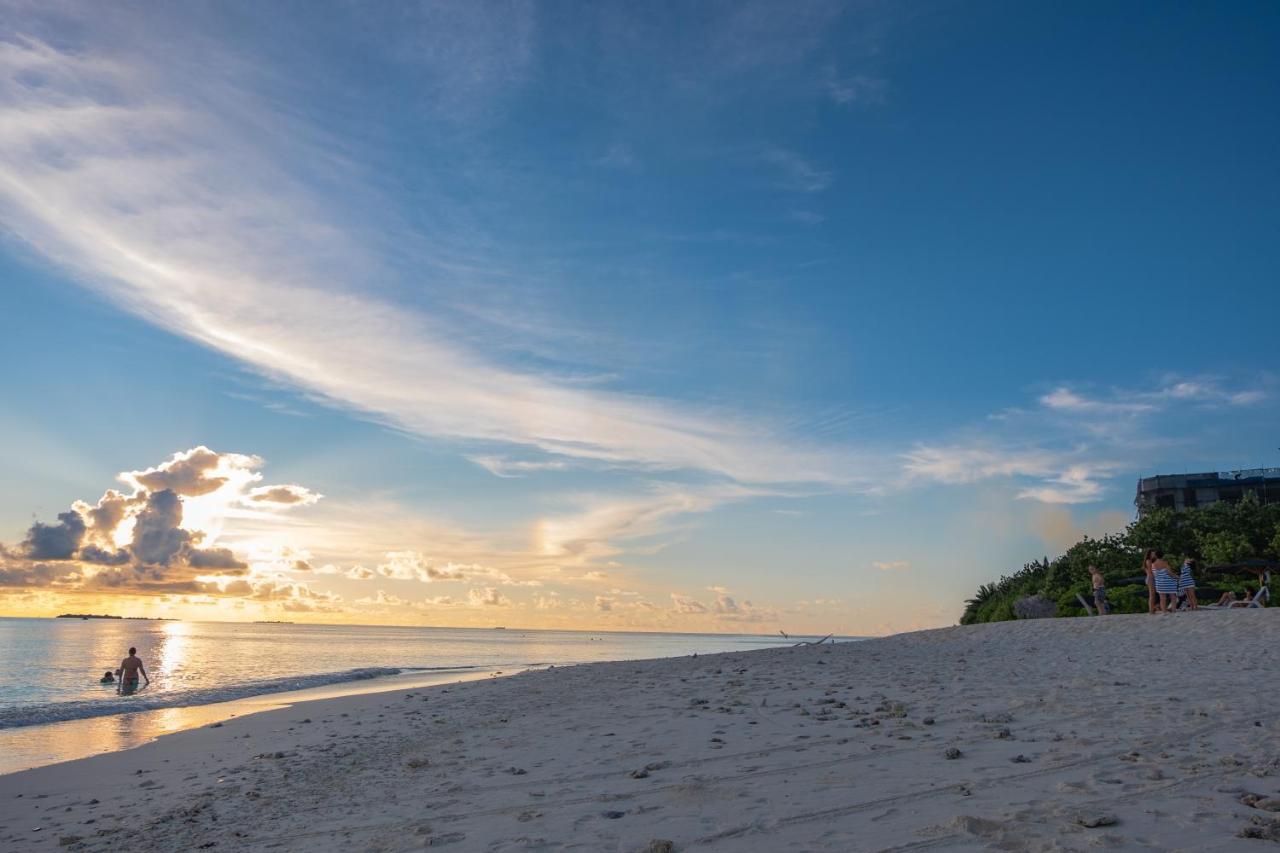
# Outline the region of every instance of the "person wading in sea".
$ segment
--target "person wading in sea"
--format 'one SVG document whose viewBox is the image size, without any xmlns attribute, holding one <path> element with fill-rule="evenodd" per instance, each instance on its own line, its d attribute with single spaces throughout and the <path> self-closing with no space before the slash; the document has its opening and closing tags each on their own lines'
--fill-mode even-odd
<svg viewBox="0 0 1280 853">
<path fill-rule="evenodd" d="M 149 679 L 142 662 L 136 653 L 136 648 L 130 647 L 129 656 L 121 662 L 121 673 L 118 691 L 122 694 L 129 694 L 138 689 L 139 673 L 145 681 L 145 685 L 149 685 Z"/>
</svg>

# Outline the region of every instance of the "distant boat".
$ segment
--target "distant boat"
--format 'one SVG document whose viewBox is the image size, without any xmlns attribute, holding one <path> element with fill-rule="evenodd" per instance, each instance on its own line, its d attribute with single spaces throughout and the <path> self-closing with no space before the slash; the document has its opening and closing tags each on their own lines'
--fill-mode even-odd
<svg viewBox="0 0 1280 853">
<path fill-rule="evenodd" d="M 495 630 L 506 630 L 505 626 L 496 626 L 492 629 Z"/>
</svg>

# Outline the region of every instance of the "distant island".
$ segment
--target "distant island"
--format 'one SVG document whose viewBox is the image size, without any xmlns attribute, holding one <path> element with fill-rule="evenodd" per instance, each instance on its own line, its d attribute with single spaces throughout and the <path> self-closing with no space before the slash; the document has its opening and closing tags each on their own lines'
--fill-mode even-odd
<svg viewBox="0 0 1280 853">
<path fill-rule="evenodd" d="M 138 621 L 179 621 L 175 619 L 164 617 L 124 617 L 117 615 L 95 614 L 61 614 L 54 618 L 61 619 L 79 619 L 83 620 L 96 619 L 110 619 Z"/>
</svg>

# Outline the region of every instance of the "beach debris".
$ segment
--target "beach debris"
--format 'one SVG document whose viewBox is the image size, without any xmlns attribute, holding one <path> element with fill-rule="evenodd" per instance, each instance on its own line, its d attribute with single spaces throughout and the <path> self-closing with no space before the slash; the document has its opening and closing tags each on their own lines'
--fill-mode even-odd
<svg viewBox="0 0 1280 853">
<path fill-rule="evenodd" d="M 1088 828 L 1096 828 L 1114 825 L 1118 823 L 1118 818 L 1113 814 L 1105 812 L 1091 812 L 1078 814 L 1075 819 L 1078 825 Z"/>
<path fill-rule="evenodd" d="M 960 815 L 953 819 L 951 823 L 956 829 L 971 835 L 982 837 L 993 837 L 1003 829 L 1003 825 L 998 821 L 966 815 Z"/>
<path fill-rule="evenodd" d="M 889 718 L 902 718 L 907 716 L 907 708 L 902 702 L 882 702 L 874 711 L 882 714 Z"/>
<path fill-rule="evenodd" d="M 626 811 L 608 810 L 601 813 L 601 816 L 607 819 L 615 820 L 624 817 L 626 813 Z"/>
<path fill-rule="evenodd" d="M 935 719 L 932 717 L 926 717 L 922 719 L 922 724 L 926 726 L 931 726 L 935 724 Z"/>
<path fill-rule="evenodd" d="M 948 760 L 952 760 L 959 759 L 963 754 L 960 749 L 953 747 L 949 747 L 943 752 L 943 757 Z"/>
<path fill-rule="evenodd" d="M 59 837 L 59 842 L 60 846 L 69 846 L 77 843 L 83 840 L 81 836 L 73 835 L 68 835 Z"/>
<path fill-rule="evenodd" d="M 220 722 L 215 722 L 208 727 L 211 728 L 219 728 L 224 726 L 224 723 Z"/>
<path fill-rule="evenodd" d="M 428 758 L 423 757 L 411 758 L 406 762 L 406 766 L 410 769 L 421 769 L 430 766 L 430 762 Z"/>
<path fill-rule="evenodd" d="M 657 762 L 652 762 L 645 765 L 644 770 L 652 772 L 668 768 L 673 765 L 669 759 Z"/>
<path fill-rule="evenodd" d="M 1267 819 L 1260 816 L 1252 816 L 1248 824 L 1237 832 L 1237 837 L 1249 839 L 1267 840 L 1280 843 L 1280 819 L 1274 818 Z"/>
<path fill-rule="evenodd" d="M 459 842 L 466 839 L 466 834 L 459 832 L 453 832 L 431 837 L 427 842 L 427 846 L 439 846 Z"/>
<path fill-rule="evenodd" d="M 1012 737 L 1010 729 L 1006 728 L 1001 728 L 994 733 L 994 737 L 997 739 L 1009 739 Z"/>
<path fill-rule="evenodd" d="M 506 772 L 512 775 L 526 775 L 527 771 L 524 768 L 514 767 L 515 766 L 507 768 Z"/>
<path fill-rule="evenodd" d="M 1013 722 L 1013 716 L 1006 712 L 1000 712 L 998 713 L 984 714 L 979 718 L 980 722 L 991 724 L 1007 724 Z"/>
<path fill-rule="evenodd" d="M 675 849 L 675 845 L 672 841 L 665 839 L 652 839 L 641 853 L 674 853 Z"/>
<path fill-rule="evenodd" d="M 630 777 L 634 779 L 641 779 L 649 777 L 649 771 L 642 768 L 640 769 L 634 770 L 630 773 Z"/>
<path fill-rule="evenodd" d="M 1032 759 L 1022 754 L 1018 754 L 1010 760 L 1014 763 L 1031 763 Z"/>
</svg>

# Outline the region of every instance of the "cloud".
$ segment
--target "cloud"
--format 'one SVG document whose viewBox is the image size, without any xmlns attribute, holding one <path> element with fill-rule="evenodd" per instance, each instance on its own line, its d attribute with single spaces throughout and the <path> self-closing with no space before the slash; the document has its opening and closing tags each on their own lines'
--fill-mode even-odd
<svg viewBox="0 0 1280 853">
<path fill-rule="evenodd" d="M 246 562 L 239 560 L 228 548 L 213 548 L 190 552 L 188 563 L 192 568 L 207 569 L 244 569 L 248 567 Z"/>
<path fill-rule="evenodd" d="M 95 505 L 78 500 L 52 524 L 36 521 L 15 550 L 0 545 L 0 586 L 46 585 L 68 592 L 91 590 L 124 594 L 194 593 L 215 595 L 249 593 L 249 588 L 225 583 L 229 577 L 247 575 L 250 565 L 230 548 L 213 544 L 222 518 L 244 500 L 246 487 L 262 477 L 255 469 L 263 460 L 248 455 L 219 453 L 202 446 L 178 453 L 156 467 L 121 473 L 118 478 L 136 488 L 129 496 L 110 488 Z M 320 602 L 320 595 L 308 592 L 294 595 Z M 222 584 L 207 579 L 211 572 L 221 572 Z M 196 508 L 197 524 L 187 517 L 187 508 Z M 254 588 L 253 597 L 260 598 L 260 588 Z"/>
<path fill-rule="evenodd" d="M 489 455 L 471 455 L 466 458 L 498 477 L 507 478 L 518 478 L 532 472 L 565 470 L 569 467 L 566 462 L 558 460 L 539 461 L 519 460 L 509 460 L 499 456 Z"/>
<path fill-rule="evenodd" d="M 511 602 L 498 589 L 491 587 L 481 589 L 473 588 L 468 591 L 468 603 L 474 607 L 489 606 L 502 607 L 509 606 Z"/>
<path fill-rule="evenodd" d="M 211 348 L 327 403 L 422 436 L 523 446 L 559 456 L 653 469 L 698 469 L 746 482 L 849 482 L 856 479 L 856 460 L 837 450 L 809 447 L 769 425 L 721 411 L 559 381 L 556 377 L 499 365 L 429 314 L 384 300 L 360 285 L 391 275 L 338 205 L 329 205 L 294 174 L 312 141 L 237 83 L 216 73 L 233 61 L 212 62 L 188 73 L 146 66 L 146 51 L 117 51 L 103 39 L 68 50 L 27 38 L 0 44 L 0 209 L 12 233 L 118 305 L 160 327 Z M 138 474 L 137 482 L 187 495 L 221 487 L 208 459 L 200 455 Z M 830 184 L 830 175 L 787 150 L 773 149 L 765 155 L 791 188 L 814 193 Z M 314 161 L 336 165 L 317 148 Z"/>
<path fill-rule="evenodd" d="M 1105 402 L 1084 397 L 1064 387 L 1060 387 L 1040 398 L 1040 403 L 1048 408 L 1076 412 L 1131 413 L 1141 413 L 1150 411 L 1154 408 L 1151 404 L 1134 402 Z"/>
<path fill-rule="evenodd" d="M 194 541 L 198 541 L 198 535 L 181 528 L 182 516 L 181 497 L 172 490 L 167 488 L 148 495 L 146 506 L 136 515 L 131 550 L 141 564 L 167 566 L 176 561 L 188 557 Z"/>
<path fill-rule="evenodd" d="M 1102 496 L 1103 486 L 1095 479 L 1099 473 L 1085 466 L 1071 466 L 1061 473 L 1049 478 L 1046 485 L 1025 488 L 1018 492 L 1018 498 L 1027 498 L 1050 504 L 1068 504 L 1083 503 L 1097 500 Z"/>
<path fill-rule="evenodd" d="M 695 599 L 671 592 L 672 608 L 677 614 L 703 614 L 708 612 L 708 607 Z"/>
<path fill-rule="evenodd" d="M 825 191 L 833 182 L 833 174 L 829 171 L 818 168 L 797 153 L 783 148 L 771 147 L 762 151 L 759 156 L 761 161 L 774 167 L 776 174 L 774 184 L 777 188 L 789 191 L 805 193 L 815 193 Z"/>
<path fill-rule="evenodd" d="M 36 522 L 30 528 L 22 544 L 23 551 L 28 558 L 34 560 L 68 560 L 79 550 L 87 527 L 79 512 L 72 510 L 58 514 L 58 523 L 53 525 Z"/>
<path fill-rule="evenodd" d="M 1104 492 L 1100 480 L 1109 476 L 1112 465 L 1101 461 L 1073 463 L 1071 457 L 1080 454 L 1067 451 L 1057 452 L 1046 449 L 1013 449 L 982 446 L 933 446 L 921 445 L 904 455 L 904 469 L 910 478 L 928 479 L 947 484 L 968 484 L 991 478 L 1035 478 L 1039 484 L 1021 488 L 1016 497 L 1050 503 L 1081 503 L 1099 499 Z"/>
<path fill-rule="evenodd" d="M 825 76 L 824 83 L 827 92 L 832 101 L 842 105 L 876 105 L 884 102 L 888 86 L 887 81 L 882 78 L 864 74 L 855 74 L 841 77 L 833 68 L 829 68 Z"/>
<path fill-rule="evenodd" d="M 882 571 L 899 571 L 911 568 L 911 563 L 906 560 L 892 560 L 890 561 L 873 561 L 871 564 L 873 568 Z"/>
<path fill-rule="evenodd" d="M 671 594 L 672 610 L 676 615 L 691 616 L 705 616 L 719 621 L 760 623 L 776 621 L 779 614 L 775 609 L 767 607 L 759 607 L 749 600 L 739 600 L 732 596 L 726 588 L 717 586 L 710 589 L 717 593 L 715 598 L 709 605 L 691 597 L 675 593 Z"/>
<path fill-rule="evenodd" d="M 199 446 L 188 451 L 176 453 L 171 459 L 153 468 L 120 474 L 120 479 L 132 485 L 137 489 L 154 492 L 167 491 L 186 497 L 195 497 L 209 494 L 227 485 L 231 478 L 225 474 L 215 476 L 215 472 L 233 469 L 250 470 L 259 466 L 262 460 L 237 454 L 218 454 L 203 446 Z"/>
<path fill-rule="evenodd" d="M 608 612 L 612 610 L 617 599 L 606 596 L 596 596 L 594 600 L 594 605 L 596 610 L 602 612 Z"/>
<path fill-rule="evenodd" d="M 438 563 L 430 561 L 420 553 L 413 551 L 387 552 L 388 561 L 377 566 L 377 574 L 387 578 L 402 580 L 414 580 L 425 583 L 443 581 L 488 581 L 503 585 L 526 586 L 539 586 L 540 580 L 517 580 L 506 573 L 490 566 L 450 562 Z"/>
<path fill-rule="evenodd" d="M 713 605 L 714 612 L 721 615 L 738 614 L 742 612 L 742 608 L 738 604 L 733 597 L 725 593 L 720 593 L 717 597 Z"/>
<path fill-rule="evenodd" d="M 669 533 L 676 519 L 686 514 L 707 512 L 724 504 L 768 493 L 764 490 L 735 485 L 685 486 L 663 484 L 652 486 L 646 495 L 626 497 L 609 497 L 595 496 L 583 499 L 586 508 L 575 514 L 546 517 L 538 522 L 535 534 L 537 549 L 544 555 L 572 558 L 580 562 L 611 556 L 620 550 L 618 543 Z"/>
<path fill-rule="evenodd" d="M 1054 454 L 1044 450 L 1009 451 L 1004 449 L 969 446 L 950 446 L 920 445 L 903 455 L 905 472 L 910 476 L 930 479 L 949 484 L 966 484 L 997 476 L 1045 476 L 1054 472 Z"/>
<path fill-rule="evenodd" d="M 312 492 L 303 486 L 292 484 L 258 487 L 250 490 L 245 496 L 245 500 L 250 503 L 260 503 L 273 504 L 278 506 L 305 505 L 314 504 L 324 496 Z"/>
<path fill-rule="evenodd" d="M 1039 403 L 1047 408 L 1074 413 L 1124 415 L 1144 415 L 1191 403 L 1207 407 L 1223 405 L 1251 405 L 1266 399 L 1266 392 L 1261 389 L 1232 389 L 1224 387 L 1219 380 L 1203 377 L 1195 379 L 1170 378 L 1164 383 L 1152 390 L 1113 390 L 1107 399 L 1086 396 L 1065 386 L 1060 386 L 1040 397 Z"/>
</svg>

